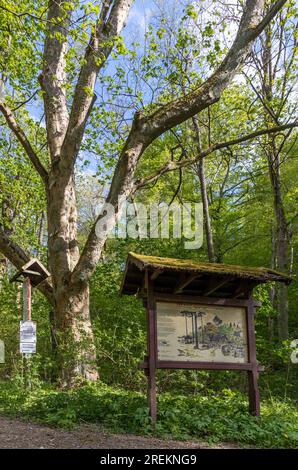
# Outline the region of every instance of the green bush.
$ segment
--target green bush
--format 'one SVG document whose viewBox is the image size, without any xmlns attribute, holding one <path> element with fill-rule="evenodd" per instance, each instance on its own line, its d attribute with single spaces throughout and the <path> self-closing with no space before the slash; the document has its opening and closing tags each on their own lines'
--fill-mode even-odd
<svg viewBox="0 0 298 470">
<path fill-rule="evenodd" d="M 33 318 L 38 324 L 38 335 L 37 352 L 31 359 L 30 371 L 31 391 L 24 391 L 25 365 L 19 353 L 19 322 L 22 317 L 20 295 L 17 286 L 8 282 L 7 276 L 2 278 L 0 288 L 0 313 L 1 327 L 0 338 L 5 340 L 6 354 L 6 363 L 0 366 L 0 412 L 36 420 L 52 425 L 69 427 L 81 422 L 97 423 L 113 431 L 150 434 L 152 430 L 145 396 L 146 382 L 145 373 L 137 368 L 145 353 L 146 343 L 146 315 L 140 300 L 129 296 L 119 297 L 119 291 L 126 248 L 121 253 L 108 256 L 106 260 L 98 266 L 91 283 L 91 312 L 96 341 L 98 363 L 102 383 L 83 386 L 67 392 L 55 389 L 55 357 L 51 349 L 49 323 L 49 307 L 37 291 L 33 292 Z M 259 420 L 247 414 L 247 374 L 242 372 L 224 371 L 157 370 L 158 396 L 158 422 L 156 428 L 156 435 L 181 439 L 189 438 L 213 441 L 228 440 L 255 447 L 298 447 L 298 424 L 297 404 L 298 366 L 289 362 L 289 349 L 287 344 L 279 344 L 269 338 L 267 330 L 267 317 L 275 314 L 268 303 L 268 292 L 263 288 L 256 292 L 264 304 L 257 314 L 257 345 L 258 359 L 267 369 L 260 374 L 259 382 L 262 400 L 262 416 Z"/>
<path fill-rule="evenodd" d="M 289 400 L 283 401 L 262 401 L 262 418 L 256 418 L 248 415 L 246 397 L 240 393 L 224 390 L 218 395 L 175 395 L 171 393 L 161 393 L 158 397 L 158 420 L 155 432 L 158 436 L 171 438 L 207 440 L 211 442 L 222 441 L 234 441 L 244 446 L 282 448 L 298 448 L 298 412 L 294 403 Z M 0 412 L 36 420 L 47 424 L 69 428 L 80 422 L 97 423 L 114 432 L 125 432 L 143 434 L 151 434 L 152 430 L 145 396 L 139 392 L 116 389 L 101 383 L 89 384 L 70 391 L 60 391 L 49 388 L 41 388 L 31 392 L 26 392 L 13 385 L 1 382 L 0 387 Z"/>
</svg>

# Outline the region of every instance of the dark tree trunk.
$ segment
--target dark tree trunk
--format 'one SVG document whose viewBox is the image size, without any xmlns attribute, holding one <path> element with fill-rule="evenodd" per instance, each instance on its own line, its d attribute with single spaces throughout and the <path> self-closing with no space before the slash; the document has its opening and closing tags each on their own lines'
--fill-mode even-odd
<svg viewBox="0 0 298 470">
<path fill-rule="evenodd" d="M 273 193 L 274 209 L 276 225 L 276 267 L 280 272 L 289 273 L 289 240 L 287 224 L 281 189 L 280 166 L 280 162 L 279 155 L 276 154 L 274 141 L 271 141 L 270 150 L 268 153 L 268 159 L 269 171 Z M 281 340 L 288 339 L 288 286 L 282 283 L 277 286 L 277 298 L 278 320 L 278 335 Z"/>
<path fill-rule="evenodd" d="M 273 194 L 273 203 L 275 218 L 275 249 L 276 269 L 285 273 L 289 273 L 289 235 L 283 199 L 280 167 L 281 163 L 280 158 L 280 151 L 277 146 L 276 141 L 276 135 L 273 134 L 267 137 L 266 150 L 270 180 Z M 272 30 L 270 25 L 265 29 L 265 40 L 263 43 L 262 64 L 263 63 L 262 91 L 264 99 L 264 112 L 265 122 L 268 127 L 274 125 L 274 120 L 277 119 L 273 104 L 273 83 L 275 78 L 273 70 L 274 70 L 272 58 Z M 280 340 L 284 340 L 288 338 L 288 288 L 286 284 L 281 283 L 277 287 L 276 294 L 278 314 L 277 324 L 278 328 L 278 336 Z"/>
<path fill-rule="evenodd" d="M 270 265 L 271 269 L 275 269 L 276 267 L 276 251 L 275 232 L 275 228 L 274 224 L 272 224 L 271 231 L 271 260 Z M 273 341 L 275 334 L 275 317 L 273 316 L 269 316 L 268 319 L 268 328 L 269 338 L 272 342 Z M 269 295 L 270 302 L 273 308 L 276 308 L 276 286 L 274 285 L 270 288 Z"/>
<path fill-rule="evenodd" d="M 196 171 L 199 179 L 200 185 L 200 190 L 203 207 L 204 224 L 206 235 L 207 248 L 208 254 L 208 258 L 210 262 L 215 262 L 215 258 L 213 238 L 211 222 L 209 210 L 209 206 L 206 183 L 204 163 L 204 159 L 200 158 L 196 166 Z M 201 145 L 200 131 L 198 121 L 196 117 L 193 117 L 194 137 L 198 153 L 199 155 L 202 152 Z"/>
<path fill-rule="evenodd" d="M 201 159 L 198 163 L 198 175 L 200 183 L 200 188 L 203 207 L 204 221 L 206 236 L 208 255 L 209 262 L 215 262 L 215 256 L 213 238 L 209 209 L 209 205 L 207 192 L 206 183 L 204 163 L 204 159 Z"/>
</svg>

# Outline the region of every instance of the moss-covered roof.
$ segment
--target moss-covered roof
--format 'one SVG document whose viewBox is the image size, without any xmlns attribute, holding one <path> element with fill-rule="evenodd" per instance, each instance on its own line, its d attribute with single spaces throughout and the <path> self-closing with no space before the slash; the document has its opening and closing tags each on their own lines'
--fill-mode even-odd
<svg viewBox="0 0 298 470">
<path fill-rule="evenodd" d="M 232 276 L 236 278 L 255 280 L 263 282 L 270 281 L 278 281 L 287 283 L 291 283 L 291 278 L 283 273 L 268 268 L 260 267 L 253 267 L 234 265 L 200 262 L 188 259 L 165 258 L 165 257 L 150 256 L 129 252 L 127 260 L 127 264 L 132 263 L 136 265 L 139 269 L 143 270 L 147 268 L 172 271 L 205 273 L 211 275 Z"/>
</svg>

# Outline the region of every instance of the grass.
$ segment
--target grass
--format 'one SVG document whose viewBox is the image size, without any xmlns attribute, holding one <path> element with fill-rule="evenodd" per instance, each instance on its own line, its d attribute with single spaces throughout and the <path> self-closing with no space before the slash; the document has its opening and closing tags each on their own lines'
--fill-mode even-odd
<svg viewBox="0 0 298 470">
<path fill-rule="evenodd" d="M 214 442 L 226 441 L 263 448 L 298 448 L 298 410 L 292 401 L 262 401 L 262 417 L 258 419 L 248 415 L 246 398 L 239 393 L 223 390 L 220 394 L 207 396 L 199 395 L 175 395 L 171 393 L 160 394 L 158 398 L 158 421 L 155 432 L 156 436 L 178 439 L 193 439 Z M 70 428 L 82 422 L 97 423 L 110 431 L 148 435 L 152 434 L 151 425 L 145 396 L 143 394 L 122 389 L 114 389 L 102 383 L 88 384 L 69 391 L 64 391 L 43 387 L 27 392 L 11 383 L 0 382 L 0 413 L 12 416 L 18 416 L 54 426 Z"/>
</svg>

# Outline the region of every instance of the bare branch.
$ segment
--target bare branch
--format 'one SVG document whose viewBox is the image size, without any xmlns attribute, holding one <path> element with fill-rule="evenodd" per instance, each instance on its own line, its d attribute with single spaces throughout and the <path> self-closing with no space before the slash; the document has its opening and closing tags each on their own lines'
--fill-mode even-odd
<svg viewBox="0 0 298 470">
<path fill-rule="evenodd" d="M 0 5 L 0 9 L 1 9 L 9 13 L 18 18 L 23 18 L 21 17 L 27 16 L 32 18 L 35 20 L 41 20 L 46 11 L 46 9 L 38 16 L 35 15 L 30 12 L 26 11 L 22 12 L 16 12 L 2 5 Z"/>
<path fill-rule="evenodd" d="M 18 105 L 13 108 L 13 112 L 14 112 L 20 108 L 25 105 L 29 102 L 36 96 L 39 91 L 39 89 L 38 89 L 34 91 L 30 97 L 23 101 L 18 103 L 15 103 Z"/>
<path fill-rule="evenodd" d="M 135 182 L 134 191 L 142 188 L 152 183 L 159 178 L 170 171 L 174 171 L 181 168 L 189 166 L 194 164 L 201 159 L 206 157 L 215 151 L 245 142 L 253 139 L 260 136 L 270 134 L 274 134 L 288 129 L 292 129 L 298 126 L 298 121 L 294 121 L 296 122 L 286 124 L 281 126 L 271 127 L 273 128 L 259 130 L 245 136 L 240 137 L 226 142 L 222 142 L 212 145 L 194 158 L 185 159 L 180 161 L 175 162 L 171 161 L 162 167 L 154 174 L 148 177 L 142 179 Z"/>
<path fill-rule="evenodd" d="M 13 113 L 9 107 L 3 103 L 0 102 L 0 110 L 4 116 L 9 127 L 12 131 L 26 152 L 35 169 L 38 173 L 44 182 L 45 186 L 47 186 L 48 180 L 48 173 L 47 171 L 39 159 L 37 155 L 27 137 L 23 130 L 18 123 Z"/>
<path fill-rule="evenodd" d="M 256 28 L 256 32 L 258 36 L 265 28 L 287 2 L 287 0 L 277 0 L 277 1 L 273 3 L 265 16 Z"/>
</svg>

